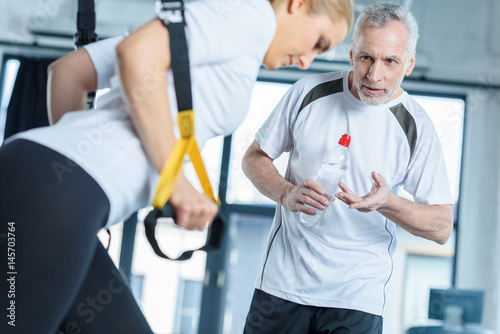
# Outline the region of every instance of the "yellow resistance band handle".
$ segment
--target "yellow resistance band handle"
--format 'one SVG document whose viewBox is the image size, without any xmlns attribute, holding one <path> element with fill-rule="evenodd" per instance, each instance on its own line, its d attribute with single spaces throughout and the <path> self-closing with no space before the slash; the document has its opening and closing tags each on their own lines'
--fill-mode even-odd
<svg viewBox="0 0 500 334">
<path fill-rule="evenodd" d="M 194 114 L 193 110 L 186 110 L 178 113 L 177 117 L 181 138 L 177 141 L 171 154 L 167 162 L 160 173 L 160 177 L 153 202 L 154 209 L 161 210 L 167 202 L 172 192 L 185 155 L 189 154 L 191 160 L 194 166 L 202 186 L 205 193 L 216 202 L 218 202 L 215 198 L 208 176 L 206 172 L 194 134 Z"/>
</svg>

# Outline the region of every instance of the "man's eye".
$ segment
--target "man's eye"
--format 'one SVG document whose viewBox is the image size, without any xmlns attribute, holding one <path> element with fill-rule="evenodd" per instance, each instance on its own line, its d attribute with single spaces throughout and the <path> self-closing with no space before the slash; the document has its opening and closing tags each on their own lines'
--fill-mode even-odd
<svg viewBox="0 0 500 334">
<path fill-rule="evenodd" d="M 368 61 L 372 58 L 369 56 L 360 56 L 360 59 L 364 61 Z"/>
</svg>

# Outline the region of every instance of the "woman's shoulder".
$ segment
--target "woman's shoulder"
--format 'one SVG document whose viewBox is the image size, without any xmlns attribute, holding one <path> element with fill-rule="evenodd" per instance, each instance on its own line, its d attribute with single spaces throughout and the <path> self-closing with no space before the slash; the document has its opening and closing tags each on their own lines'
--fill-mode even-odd
<svg viewBox="0 0 500 334">
<path fill-rule="evenodd" d="M 186 4 L 186 17 L 190 54 L 194 64 L 208 64 L 233 60 L 240 57 L 256 57 L 261 61 L 270 45 L 276 29 L 276 19 L 271 4 L 266 0 L 196 0 Z"/>
<path fill-rule="evenodd" d="M 276 24 L 276 18 L 273 8 L 268 0 L 197 0 L 186 3 L 186 12 L 196 19 L 196 23 L 206 27 L 216 25 L 225 26 L 226 29 L 237 34 L 243 34 L 243 36 L 250 34 L 254 31 L 264 32 L 269 30 L 274 31 Z"/>
</svg>

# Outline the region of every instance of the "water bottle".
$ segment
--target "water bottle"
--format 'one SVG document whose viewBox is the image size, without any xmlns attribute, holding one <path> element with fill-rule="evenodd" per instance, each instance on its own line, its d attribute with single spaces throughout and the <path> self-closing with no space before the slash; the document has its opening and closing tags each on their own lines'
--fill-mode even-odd
<svg viewBox="0 0 500 334">
<path fill-rule="evenodd" d="M 325 155 L 322 165 L 315 180 L 319 184 L 322 186 L 325 191 L 324 195 L 330 202 L 333 201 L 335 193 L 337 192 L 339 181 L 340 183 L 348 167 L 350 158 L 349 156 L 348 149 L 351 138 L 348 134 L 344 134 L 339 141 L 338 145 L 329 150 Z M 320 228 L 324 223 L 327 216 L 328 210 L 319 210 L 312 208 L 318 211 L 316 215 L 309 215 L 301 212 L 299 216 L 300 221 L 308 227 Z"/>
</svg>

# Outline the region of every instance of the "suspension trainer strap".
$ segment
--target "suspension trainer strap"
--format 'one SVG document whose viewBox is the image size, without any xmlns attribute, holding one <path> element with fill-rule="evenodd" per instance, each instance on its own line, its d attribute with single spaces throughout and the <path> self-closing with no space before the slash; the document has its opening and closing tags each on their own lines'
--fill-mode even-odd
<svg viewBox="0 0 500 334">
<path fill-rule="evenodd" d="M 176 259 L 170 258 L 161 251 L 155 237 L 155 228 L 159 217 L 171 217 L 175 219 L 175 213 L 171 205 L 167 203 L 175 185 L 175 181 L 182 166 L 186 154 L 188 154 L 194 166 L 204 191 L 211 199 L 217 202 L 204 166 L 194 134 L 194 112 L 192 108 L 192 98 L 190 74 L 188 51 L 185 30 L 184 7 L 183 1 L 175 0 L 157 0 L 155 7 L 157 15 L 163 22 L 169 33 L 170 40 L 171 60 L 177 103 L 179 112 L 177 116 L 180 138 L 176 143 L 170 157 L 160 173 L 160 177 L 153 202 L 154 209 L 149 213 L 145 220 L 146 235 L 156 254 L 161 257 L 174 260 L 188 260 L 196 250 L 185 252 Z M 222 237 L 224 226 L 224 222 L 219 210 L 219 213 L 210 227 L 208 233 L 206 245 L 197 250 L 208 251 L 219 247 Z"/>
<path fill-rule="evenodd" d="M 94 0 L 78 0 L 77 25 L 77 31 L 74 37 L 74 44 L 75 50 L 82 48 L 83 46 L 97 41 L 98 37 L 95 32 L 96 24 L 96 20 L 95 5 Z M 96 92 L 90 92 L 87 97 L 87 108 L 92 109 L 96 95 Z"/>
<path fill-rule="evenodd" d="M 86 45 L 97 41 L 97 35 L 95 32 L 96 24 L 96 20 L 95 5 L 94 0 L 78 0 L 77 27 L 77 32 L 74 37 L 75 48 L 80 48 Z"/>
<path fill-rule="evenodd" d="M 170 257 L 162 252 L 155 237 L 155 229 L 159 218 L 169 217 L 175 219 L 175 213 L 173 208 L 169 202 L 160 210 L 155 209 L 150 211 L 144 221 L 146 236 L 155 253 L 160 257 L 171 260 L 178 261 L 183 261 L 191 258 L 195 251 L 205 251 L 207 252 L 215 250 L 221 247 L 222 239 L 224 233 L 225 221 L 223 217 L 220 213 L 218 214 L 209 228 L 207 238 L 205 245 L 198 249 L 185 251 L 176 258 Z"/>
</svg>

